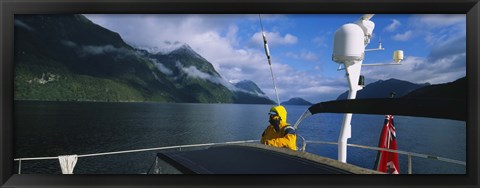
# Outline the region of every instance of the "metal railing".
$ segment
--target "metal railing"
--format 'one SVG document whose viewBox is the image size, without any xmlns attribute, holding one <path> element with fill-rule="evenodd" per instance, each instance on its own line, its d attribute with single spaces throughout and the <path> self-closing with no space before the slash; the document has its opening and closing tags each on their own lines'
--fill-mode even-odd
<svg viewBox="0 0 480 188">
<path fill-rule="evenodd" d="M 416 152 L 410 152 L 398 150 L 394 150 L 383 148 L 353 144 L 347 144 L 347 146 L 360 148 L 373 150 L 380 151 L 384 151 L 396 153 L 404 155 L 407 155 L 408 159 L 408 174 L 412 174 L 412 156 L 429 159 L 442 161 L 445 162 L 461 165 L 466 166 L 466 162 L 447 158 L 436 156 L 424 154 L 414 153 Z M 338 145 L 338 143 L 336 142 L 316 141 L 306 141 L 306 143 L 313 144 L 323 144 Z"/>
<path fill-rule="evenodd" d="M 187 145 L 169 146 L 143 149 L 129 150 L 110 152 L 99 153 L 79 155 L 77 156 L 78 158 L 87 157 L 100 156 L 120 154 L 141 152 L 150 151 L 162 150 L 169 149 L 177 149 L 186 148 L 199 147 L 219 145 L 236 144 L 247 143 L 259 142 L 259 140 L 248 140 L 244 141 L 237 141 L 216 143 L 194 144 Z M 412 174 L 412 156 L 424 158 L 429 159 L 437 160 L 450 163 L 466 166 L 466 162 L 447 158 L 430 155 L 404 151 L 398 150 L 394 150 L 376 147 L 368 146 L 353 144 L 347 144 L 347 146 L 360 148 L 381 151 L 386 151 L 406 155 L 408 156 L 408 174 Z M 42 160 L 52 160 L 60 158 L 58 157 L 36 157 L 32 158 L 17 158 L 13 160 L 19 162 L 18 170 L 18 174 L 21 174 L 21 161 Z M 315 144 L 323 144 L 338 145 L 338 142 L 314 141 L 307 141 L 303 140 L 304 143 Z"/>
<path fill-rule="evenodd" d="M 132 153 L 139 152 L 152 151 L 159 150 L 183 148 L 200 147 L 218 145 L 233 144 L 246 143 L 257 142 L 260 140 L 247 140 L 245 141 L 236 141 L 228 142 L 216 143 L 194 144 L 187 145 L 169 146 L 152 148 L 129 150 L 111 152 L 97 153 L 91 154 L 77 155 L 78 158 L 87 157 L 99 156 L 112 155 L 119 154 Z M 23 161 L 36 160 L 51 160 L 60 158 L 58 157 L 35 157 L 33 158 L 17 158 L 13 160 L 15 161 L 19 161 L 18 174 L 21 174 L 21 162 Z"/>
</svg>

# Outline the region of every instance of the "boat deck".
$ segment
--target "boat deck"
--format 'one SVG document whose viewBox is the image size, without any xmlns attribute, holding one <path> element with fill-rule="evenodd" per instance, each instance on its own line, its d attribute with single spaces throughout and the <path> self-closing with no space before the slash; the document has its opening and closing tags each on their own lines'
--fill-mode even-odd
<svg viewBox="0 0 480 188">
<path fill-rule="evenodd" d="M 379 172 L 339 162 L 339 161 L 327 158 L 304 152 L 293 151 L 285 148 L 279 148 L 257 144 L 248 144 L 225 145 L 209 147 L 205 149 L 185 151 L 164 152 L 158 153 L 156 163 L 149 173 L 158 174 L 375 174 Z"/>
</svg>

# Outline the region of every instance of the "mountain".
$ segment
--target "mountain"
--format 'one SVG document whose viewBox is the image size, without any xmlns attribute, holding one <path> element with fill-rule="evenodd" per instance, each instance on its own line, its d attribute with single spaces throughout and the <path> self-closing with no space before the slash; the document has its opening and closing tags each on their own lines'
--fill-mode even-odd
<svg viewBox="0 0 480 188">
<path fill-rule="evenodd" d="M 178 88 L 185 93 L 195 94 L 196 97 L 208 102 L 217 99 L 223 99 L 229 103 L 256 104 L 272 104 L 273 102 L 266 96 L 264 94 L 260 95 L 256 92 L 252 92 L 249 88 L 244 89 L 240 87 L 240 91 L 237 86 L 225 81 L 209 62 L 197 53 L 187 44 L 182 44 L 178 48 L 167 53 L 165 51 L 152 54 L 140 50 L 144 55 L 151 59 L 160 71 L 167 75 L 169 80 Z M 263 93 L 254 82 L 249 81 L 250 87 L 256 87 L 260 93 Z M 202 93 L 202 91 L 209 91 L 206 93 Z"/>
<path fill-rule="evenodd" d="M 432 85 L 421 88 L 418 89 L 404 96 L 404 98 L 435 98 L 454 99 L 458 99 L 466 101 L 467 96 L 466 92 L 467 84 L 466 77 L 464 77 L 452 82 L 441 84 Z"/>
<path fill-rule="evenodd" d="M 156 98 L 160 101 L 175 101 L 175 96 L 171 94 L 175 89 L 173 85 L 163 77 L 155 78 L 155 72 L 148 66 L 152 66 L 151 62 L 144 58 L 137 56 L 133 48 L 124 42 L 118 33 L 112 32 L 93 23 L 81 15 L 20 15 L 14 21 L 16 34 L 14 39 L 15 63 L 15 99 L 52 100 L 88 100 L 111 101 L 144 101 L 151 98 Z"/>
<path fill-rule="evenodd" d="M 234 86 L 240 89 L 241 89 L 254 93 L 258 95 L 265 95 L 265 93 L 252 81 L 248 80 L 244 80 L 234 84 Z"/>
<path fill-rule="evenodd" d="M 244 80 L 237 83 L 233 84 L 236 88 L 235 93 L 237 97 L 237 101 L 238 103 L 255 104 L 259 104 L 257 103 L 264 104 L 274 104 L 276 103 L 269 98 L 265 95 L 265 93 L 252 81 L 248 80 Z"/>
<path fill-rule="evenodd" d="M 386 98 L 390 97 L 390 92 L 395 92 L 397 97 L 401 97 L 419 88 L 431 85 L 429 83 L 421 84 L 417 84 L 406 81 L 398 80 L 393 78 L 388 80 L 380 80 L 376 82 L 367 85 L 361 90 L 357 92 L 356 98 Z M 337 97 L 337 100 L 347 99 L 348 94 L 348 90 Z"/>
<path fill-rule="evenodd" d="M 214 68 L 213 65 L 194 51 L 186 44 L 185 44 L 167 54 L 161 53 L 151 54 L 145 51 L 137 50 L 145 57 L 146 57 L 154 64 L 155 68 L 161 72 L 161 76 L 165 77 L 176 88 L 176 92 L 181 94 L 182 99 L 181 102 L 224 103 L 235 103 L 235 94 L 227 87 L 232 87 L 224 80 Z"/>
<path fill-rule="evenodd" d="M 283 105 L 312 105 L 312 103 L 305 100 L 306 99 L 295 97 L 297 98 L 291 98 L 290 100 L 280 103 Z"/>
<path fill-rule="evenodd" d="M 240 91 L 233 85 L 225 81 L 210 63 L 186 44 L 175 43 L 175 47 L 168 51 L 158 52 L 135 48 L 124 42 L 119 34 L 95 24 L 82 15 L 17 15 L 15 19 L 15 37 L 14 41 L 15 61 L 15 87 L 14 98 L 18 100 L 50 100 L 107 101 L 146 101 L 169 102 L 218 103 L 250 103 L 254 102 L 270 104 L 271 100 L 267 97 L 255 95 Z"/>
</svg>

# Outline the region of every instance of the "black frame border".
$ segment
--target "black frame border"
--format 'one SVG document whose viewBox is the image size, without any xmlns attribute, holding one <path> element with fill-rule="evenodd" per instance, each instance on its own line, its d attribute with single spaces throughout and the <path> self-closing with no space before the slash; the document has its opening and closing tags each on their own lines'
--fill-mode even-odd
<svg viewBox="0 0 480 188">
<path fill-rule="evenodd" d="M 466 186 L 479 187 L 479 168 L 478 163 L 480 134 L 479 129 L 479 77 L 480 71 L 479 67 L 480 59 L 478 54 L 480 50 L 480 4 L 478 0 L 241 0 L 110 0 L 2 0 L 0 4 L 1 17 L 0 24 L 1 33 L 0 60 L 1 81 L 0 94 L 0 187 L 50 187 L 54 186 L 69 187 L 79 186 L 100 187 L 131 187 L 170 186 L 193 187 L 230 186 L 236 187 L 253 186 L 281 187 L 290 186 L 298 187 L 339 186 L 392 186 L 411 187 L 415 185 L 420 186 Z M 266 14 L 329 14 L 333 13 L 358 14 L 369 13 L 388 14 L 467 14 L 467 82 L 468 86 L 467 143 L 467 175 L 410 175 L 388 176 L 356 175 L 235 175 L 169 175 L 161 176 L 139 175 L 21 175 L 13 174 L 13 61 L 13 22 L 14 14 L 77 14 L 87 13 L 103 14 L 116 13 L 138 14 L 151 13 L 173 13 L 182 14 L 187 13 L 230 14 L 234 13 L 249 14 L 261 13 Z"/>
</svg>

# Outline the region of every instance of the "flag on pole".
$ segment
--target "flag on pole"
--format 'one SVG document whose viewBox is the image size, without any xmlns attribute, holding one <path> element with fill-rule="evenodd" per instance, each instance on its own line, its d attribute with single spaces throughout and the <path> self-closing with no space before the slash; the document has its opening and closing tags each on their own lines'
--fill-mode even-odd
<svg viewBox="0 0 480 188">
<path fill-rule="evenodd" d="M 396 153 L 385 151 L 378 151 L 374 169 L 378 171 L 387 173 L 392 174 L 399 174 L 400 172 L 398 161 L 398 153 Z M 393 150 L 397 150 L 397 146 L 395 128 L 393 121 L 393 115 L 386 115 L 383 128 L 380 136 L 379 143 L 378 147 Z"/>
</svg>

